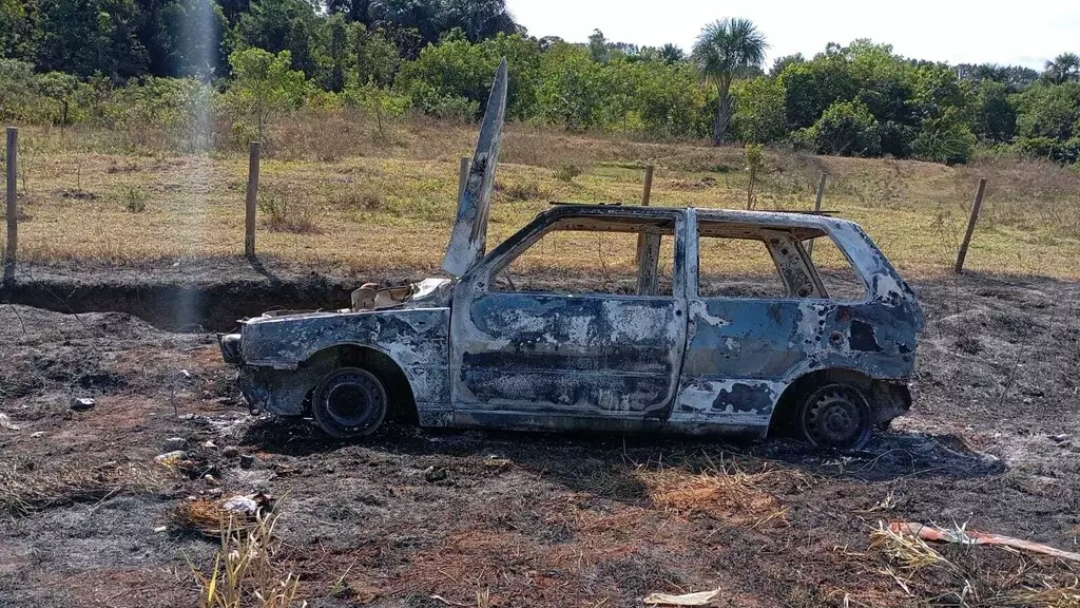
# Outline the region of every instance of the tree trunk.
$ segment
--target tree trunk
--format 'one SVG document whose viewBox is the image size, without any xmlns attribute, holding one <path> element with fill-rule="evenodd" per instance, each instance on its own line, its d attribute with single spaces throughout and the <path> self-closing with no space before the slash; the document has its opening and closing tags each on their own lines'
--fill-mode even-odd
<svg viewBox="0 0 1080 608">
<path fill-rule="evenodd" d="M 730 122 L 731 114 L 731 101 L 729 87 L 720 85 L 718 88 L 718 105 L 717 114 L 714 123 L 714 144 L 719 145 L 724 142 L 724 138 Z"/>
</svg>

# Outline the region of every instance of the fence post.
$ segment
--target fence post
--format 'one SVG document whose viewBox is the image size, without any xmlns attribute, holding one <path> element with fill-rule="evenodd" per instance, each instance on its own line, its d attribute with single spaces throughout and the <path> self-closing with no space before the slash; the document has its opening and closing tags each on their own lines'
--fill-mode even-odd
<svg viewBox="0 0 1080 608">
<path fill-rule="evenodd" d="M 462 156 L 460 159 L 459 174 L 459 179 L 458 200 L 460 200 L 464 193 L 466 187 L 468 174 L 470 167 L 470 158 L 466 156 Z"/>
<path fill-rule="evenodd" d="M 256 141 L 250 143 L 249 170 L 246 197 L 245 240 L 245 256 L 249 258 L 255 258 L 255 239 L 256 207 L 260 165 L 261 143 Z"/>
<path fill-rule="evenodd" d="M 661 238 L 659 234 L 652 234 L 640 233 L 638 237 L 636 258 L 638 264 L 637 295 L 651 295 L 655 293 L 658 279 L 657 268 Z M 650 202 L 654 168 L 653 164 L 646 166 L 645 180 L 641 206 L 648 206 Z"/>
<path fill-rule="evenodd" d="M 650 164 L 645 167 L 645 177 L 642 201 L 642 206 L 649 206 L 650 202 L 654 170 L 654 166 Z"/>
<path fill-rule="evenodd" d="M 828 173 L 824 172 L 821 175 L 816 195 L 814 211 L 815 214 L 820 213 L 821 209 L 824 191 L 828 175 Z M 812 257 L 814 241 L 811 238 L 807 250 L 808 255 Z"/>
<path fill-rule="evenodd" d="M 6 131 L 6 214 L 7 236 L 3 275 L 3 284 L 8 285 L 14 282 L 17 250 L 18 212 L 17 207 L 17 138 L 18 130 L 14 127 L 8 127 Z"/>
<path fill-rule="evenodd" d="M 978 187 L 965 235 L 959 250 L 954 270 L 955 274 L 962 274 L 965 259 L 981 208 L 987 180 L 981 177 Z"/>
</svg>

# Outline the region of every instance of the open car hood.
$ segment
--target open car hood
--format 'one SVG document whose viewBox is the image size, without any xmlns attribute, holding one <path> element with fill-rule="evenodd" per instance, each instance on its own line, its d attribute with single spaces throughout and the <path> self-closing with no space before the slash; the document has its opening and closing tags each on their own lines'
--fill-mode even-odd
<svg viewBox="0 0 1080 608">
<path fill-rule="evenodd" d="M 461 277 L 485 254 L 487 225 L 493 192 L 495 170 L 499 154 L 506 107 L 507 89 L 507 65 L 504 57 L 496 72 L 465 187 L 459 201 L 457 214 L 442 266 L 444 270 L 454 277 Z"/>
</svg>

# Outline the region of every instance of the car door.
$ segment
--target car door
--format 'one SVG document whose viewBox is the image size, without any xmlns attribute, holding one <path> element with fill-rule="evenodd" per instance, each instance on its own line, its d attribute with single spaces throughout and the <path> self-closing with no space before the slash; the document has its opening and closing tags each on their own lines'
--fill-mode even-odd
<svg viewBox="0 0 1080 608">
<path fill-rule="evenodd" d="M 693 214 L 690 230 L 699 235 L 692 245 L 688 282 L 689 338 L 680 389 L 672 420 L 706 422 L 750 429 L 767 427 L 775 404 L 791 379 L 806 369 L 808 350 L 820 341 L 819 314 L 806 314 L 816 307 L 833 308 L 826 300 L 816 298 L 823 290 L 815 274 L 807 271 L 805 256 L 794 235 L 782 230 L 705 220 Z M 814 320 L 813 327 L 803 327 L 805 318 Z"/>
<path fill-rule="evenodd" d="M 456 412 L 495 412 L 536 417 L 655 419 L 667 417 L 674 400 L 686 340 L 685 287 L 681 273 L 671 273 L 670 284 L 660 293 L 638 295 L 621 283 L 614 289 L 590 289 L 588 283 L 603 284 L 615 265 L 638 267 L 634 259 L 639 233 L 661 234 L 667 239 L 666 255 L 683 254 L 683 238 L 674 238 L 683 225 L 683 215 L 677 210 L 634 210 L 598 209 L 580 212 L 556 208 L 510 239 L 461 280 L 455 293 L 451 325 L 451 390 Z M 566 231 L 592 238 L 591 228 L 596 228 L 596 251 L 574 259 L 555 275 L 536 273 L 536 279 L 517 276 L 517 285 L 500 284 L 501 273 L 532 248 L 543 248 L 544 236 Z M 572 250 L 548 244 L 546 249 L 535 249 L 542 265 L 558 264 L 552 260 Z M 594 254 L 601 265 L 595 277 L 569 267 L 586 265 Z"/>
</svg>

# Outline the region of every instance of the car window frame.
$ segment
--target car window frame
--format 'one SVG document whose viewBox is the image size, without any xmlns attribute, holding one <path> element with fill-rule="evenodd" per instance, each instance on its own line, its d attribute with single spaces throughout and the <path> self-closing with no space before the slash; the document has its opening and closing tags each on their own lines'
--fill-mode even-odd
<svg viewBox="0 0 1080 608">
<path fill-rule="evenodd" d="M 545 295 L 572 298 L 597 297 L 626 300 L 657 299 L 668 300 L 685 299 L 688 292 L 684 264 L 679 261 L 688 259 L 687 219 L 685 211 L 677 209 L 650 208 L 648 214 L 635 213 L 633 207 L 624 210 L 605 210 L 602 216 L 595 213 L 579 213 L 575 211 L 540 216 L 512 237 L 504 242 L 485 257 L 476 269 L 475 275 L 464 277 L 478 290 L 491 294 Z M 494 277 L 547 234 L 555 231 L 558 223 L 574 218 L 589 219 L 608 217 L 645 221 L 655 219 L 656 215 L 668 216 L 674 223 L 673 231 L 672 290 L 671 295 L 652 295 L 596 293 L 571 293 L 551 291 L 504 291 L 492 289 Z M 619 231 L 598 231 L 582 230 L 576 232 L 623 232 Z M 646 234 L 642 232 L 626 231 L 625 234 Z"/>
</svg>

